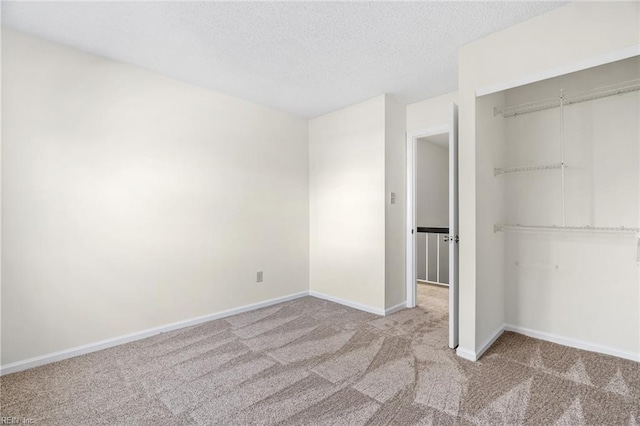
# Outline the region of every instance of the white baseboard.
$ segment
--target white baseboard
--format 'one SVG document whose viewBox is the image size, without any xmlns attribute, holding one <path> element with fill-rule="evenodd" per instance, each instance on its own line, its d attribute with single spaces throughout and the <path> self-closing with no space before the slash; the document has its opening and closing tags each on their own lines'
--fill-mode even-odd
<svg viewBox="0 0 640 426">
<path fill-rule="evenodd" d="M 476 359 L 480 359 L 484 353 L 488 350 L 503 333 L 505 329 L 504 325 L 500 325 L 494 332 L 480 347 L 476 352 Z"/>
<path fill-rule="evenodd" d="M 456 355 L 460 357 L 474 362 L 477 361 L 477 357 L 475 351 L 469 350 L 459 346 L 456 350 Z"/>
<path fill-rule="evenodd" d="M 302 297 L 309 296 L 308 292 L 305 291 L 289 295 L 239 307 L 207 315 L 165 325 L 84 345 L 8 364 L 0 367 L 0 376 L 21 371 L 39 366 L 93 352 L 115 346 L 149 337 L 162 333 L 179 329 L 230 316 L 273 305 Z"/>
<path fill-rule="evenodd" d="M 638 362 L 640 362 L 640 353 L 635 353 L 621 350 L 605 346 L 543 332 L 508 324 L 505 324 L 496 330 L 488 340 L 481 345 L 479 349 L 476 351 L 458 347 L 455 353 L 459 356 L 470 361 L 477 361 L 493 344 L 505 331 L 515 332 L 526 336 L 574 348 L 613 356 Z"/>
<path fill-rule="evenodd" d="M 615 356 L 621 358 L 628 359 L 633 361 L 640 362 L 640 353 L 629 352 L 601 345 L 591 343 L 575 339 L 564 337 L 549 333 L 534 330 L 522 327 L 507 324 L 503 327 L 505 331 L 512 331 L 530 337 L 555 343 L 566 346 L 588 351 Z"/>
<path fill-rule="evenodd" d="M 500 325 L 492 334 L 480 347 L 477 351 L 475 351 L 459 347 L 455 350 L 457 355 L 463 358 L 474 362 L 480 359 L 482 356 L 493 344 L 502 334 L 505 330 L 504 325 Z"/>
<path fill-rule="evenodd" d="M 350 301 L 318 292 L 314 291 L 309 291 L 309 295 L 315 297 L 326 300 L 343 305 L 356 309 L 371 313 L 382 316 L 386 313 L 384 309 L 380 308 L 373 307 L 366 305 Z"/>
<path fill-rule="evenodd" d="M 384 315 L 386 316 L 406 308 L 406 301 L 405 301 L 401 303 L 386 309 L 385 308 L 385 313 Z"/>
</svg>

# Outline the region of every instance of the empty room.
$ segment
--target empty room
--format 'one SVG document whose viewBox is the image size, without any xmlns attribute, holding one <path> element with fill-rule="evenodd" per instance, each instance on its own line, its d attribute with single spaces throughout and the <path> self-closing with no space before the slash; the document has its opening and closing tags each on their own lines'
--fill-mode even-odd
<svg viewBox="0 0 640 426">
<path fill-rule="evenodd" d="M 411 2 L 317 2 L 99 1 L 1 1 L 0 424 L 33 425 L 640 425 L 640 3 L 623 1 Z"/>
</svg>

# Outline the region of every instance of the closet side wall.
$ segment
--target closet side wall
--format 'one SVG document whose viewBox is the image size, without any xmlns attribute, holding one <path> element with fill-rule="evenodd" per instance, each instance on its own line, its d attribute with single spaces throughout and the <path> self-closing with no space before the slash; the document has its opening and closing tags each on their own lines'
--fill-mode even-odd
<svg viewBox="0 0 640 426">
<path fill-rule="evenodd" d="M 477 99 L 476 107 L 477 162 L 484 164 L 483 168 L 478 168 L 476 181 L 478 198 L 478 205 L 476 223 L 478 243 L 477 262 L 477 272 L 479 276 L 492 278 L 482 282 L 481 291 L 476 294 L 478 306 L 493 306 L 493 309 L 484 311 L 482 320 L 477 325 L 478 346 L 485 348 L 502 329 L 504 322 L 504 235 L 494 232 L 493 225 L 504 221 L 505 205 L 504 180 L 494 177 L 494 167 L 500 167 L 504 164 L 505 150 L 505 125 L 503 121 L 494 119 L 494 107 L 500 108 L 504 101 L 504 95 L 500 93 Z"/>
</svg>

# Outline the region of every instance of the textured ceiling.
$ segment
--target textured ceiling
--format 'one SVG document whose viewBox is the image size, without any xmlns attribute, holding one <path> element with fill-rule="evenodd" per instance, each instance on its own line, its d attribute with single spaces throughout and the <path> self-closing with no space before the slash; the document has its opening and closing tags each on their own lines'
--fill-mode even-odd
<svg viewBox="0 0 640 426">
<path fill-rule="evenodd" d="M 563 3 L 546 2 L 210 2 L 10 2 L 2 1 L 3 25 L 97 54 L 142 67 L 171 77 L 305 117 L 313 117 L 385 93 L 391 94 L 402 102 L 409 103 L 457 90 L 457 49 L 464 44 L 557 7 Z"/>
</svg>

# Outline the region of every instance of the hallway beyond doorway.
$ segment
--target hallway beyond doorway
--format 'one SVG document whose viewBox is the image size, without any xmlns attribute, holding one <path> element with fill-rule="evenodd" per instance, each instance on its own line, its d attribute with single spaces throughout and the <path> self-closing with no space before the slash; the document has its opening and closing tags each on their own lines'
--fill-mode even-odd
<svg viewBox="0 0 640 426">
<path fill-rule="evenodd" d="M 429 317 L 430 322 L 429 326 L 438 334 L 442 334 L 442 338 L 445 342 L 448 338 L 449 288 L 445 286 L 420 282 L 417 282 L 417 300 L 416 307 L 426 312 Z"/>
</svg>

